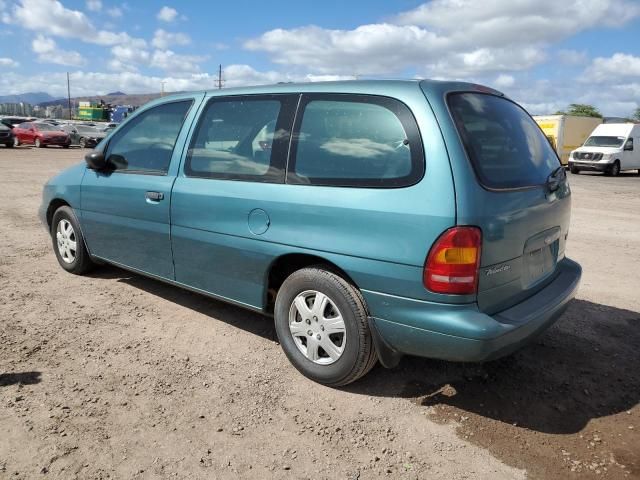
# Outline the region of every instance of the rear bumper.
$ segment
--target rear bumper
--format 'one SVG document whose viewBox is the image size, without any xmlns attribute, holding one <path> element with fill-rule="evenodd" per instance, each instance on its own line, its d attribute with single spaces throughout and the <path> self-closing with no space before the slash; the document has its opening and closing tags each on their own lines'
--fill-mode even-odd
<svg viewBox="0 0 640 480">
<path fill-rule="evenodd" d="M 549 327 L 560 317 L 576 294 L 581 276 L 581 266 L 568 259 L 564 259 L 558 265 L 558 273 L 552 282 L 533 296 L 510 308 L 491 316 L 479 311 L 476 304 L 457 305 L 439 304 L 363 291 L 372 315 L 370 321 L 379 352 L 384 349 L 380 357 L 393 358 L 400 354 L 404 354 L 455 361 L 486 361 L 509 354 L 530 341 Z"/>
<path fill-rule="evenodd" d="M 573 161 L 569 161 L 569 168 L 574 167 L 583 170 L 596 171 L 603 172 L 611 167 L 611 163 L 597 163 L 593 162 Z"/>
</svg>

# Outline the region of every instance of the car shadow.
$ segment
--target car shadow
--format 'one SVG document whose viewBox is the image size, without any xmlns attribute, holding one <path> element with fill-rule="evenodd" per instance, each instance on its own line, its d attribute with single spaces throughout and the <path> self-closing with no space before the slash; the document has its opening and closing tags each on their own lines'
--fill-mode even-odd
<svg viewBox="0 0 640 480">
<path fill-rule="evenodd" d="M 533 343 L 510 356 L 488 363 L 457 363 L 413 357 L 404 357 L 398 367 L 388 370 L 379 365 L 367 376 L 355 383 L 341 388 L 352 393 L 373 396 L 406 398 L 421 406 L 445 405 L 510 424 L 545 433 L 567 434 L 581 431 L 590 420 L 627 411 L 636 406 L 640 399 L 640 376 L 637 372 L 640 361 L 640 313 L 575 299 L 559 322 Z M 104 266 L 92 274 L 93 278 L 114 279 L 271 341 L 277 341 L 273 320 L 269 317 L 110 266 Z"/>
<path fill-rule="evenodd" d="M 33 371 L 28 372 L 10 373 L 4 373 L 0 374 L 0 387 L 1 387 L 19 384 L 24 385 L 32 385 L 37 384 L 41 382 L 41 372 Z"/>
<path fill-rule="evenodd" d="M 110 279 L 130 285 L 141 290 L 202 314 L 271 341 L 277 341 L 274 323 L 271 317 L 246 309 L 197 293 L 150 278 L 108 265 L 104 265 L 88 275 L 94 278 Z"/>
<path fill-rule="evenodd" d="M 575 299 L 560 321 L 535 342 L 510 356 L 487 363 L 456 363 L 416 358 L 404 358 L 395 370 L 378 369 L 354 385 L 347 387 L 348 391 L 377 396 L 398 396 L 408 398 L 422 406 L 446 405 L 502 422 L 545 433 L 568 434 L 581 431 L 590 420 L 627 411 L 637 405 L 640 399 L 640 376 L 637 369 L 640 364 L 640 313 Z"/>
</svg>

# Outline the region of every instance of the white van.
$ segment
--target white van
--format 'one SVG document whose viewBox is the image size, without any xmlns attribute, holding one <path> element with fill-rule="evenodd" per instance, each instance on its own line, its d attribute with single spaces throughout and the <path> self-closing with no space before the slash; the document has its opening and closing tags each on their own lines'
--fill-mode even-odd
<svg viewBox="0 0 640 480">
<path fill-rule="evenodd" d="M 569 166 L 571 173 L 578 174 L 581 170 L 600 171 L 607 175 L 616 176 L 622 171 L 637 169 L 640 174 L 640 124 L 625 123 L 617 124 L 602 124 L 596 127 L 582 147 L 571 152 L 569 159 Z"/>
</svg>

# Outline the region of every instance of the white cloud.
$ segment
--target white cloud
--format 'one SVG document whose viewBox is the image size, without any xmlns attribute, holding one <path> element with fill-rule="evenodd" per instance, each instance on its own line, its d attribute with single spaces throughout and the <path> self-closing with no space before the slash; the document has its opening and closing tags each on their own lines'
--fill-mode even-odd
<svg viewBox="0 0 640 480">
<path fill-rule="evenodd" d="M 112 58 L 108 64 L 109 69 L 116 71 L 126 71 L 133 72 L 138 71 L 140 66 L 144 66 L 148 65 L 150 58 L 150 54 L 146 50 L 124 45 L 118 45 L 111 48 Z"/>
<path fill-rule="evenodd" d="M 113 7 L 106 10 L 107 14 L 113 18 L 118 18 L 122 17 L 123 13 L 121 8 L 117 7 Z"/>
<path fill-rule="evenodd" d="M 610 57 L 599 57 L 595 58 L 580 79 L 585 82 L 609 82 L 626 81 L 632 78 L 640 82 L 640 58 L 633 55 L 621 53 L 616 53 Z"/>
<path fill-rule="evenodd" d="M 11 22 L 29 30 L 33 30 L 39 33 L 66 38 L 75 38 L 88 43 L 103 45 L 130 44 L 143 48 L 147 43 L 143 40 L 130 37 L 127 33 L 123 32 L 118 33 L 96 29 L 85 14 L 77 10 L 66 9 L 58 0 L 20 0 L 19 4 L 14 6 Z"/>
<path fill-rule="evenodd" d="M 577 66 L 586 64 L 588 61 L 588 56 L 586 51 L 580 51 L 569 49 L 562 49 L 557 51 L 557 56 L 558 60 L 564 65 L 569 66 Z"/>
<path fill-rule="evenodd" d="M 350 30 L 327 29 L 316 26 L 272 30 L 244 43 L 248 50 L 267 52 L 275 63 L 327 74 L 348 74 L 381 75 L 397 74 L 412 69 L 422 74 L 455 77 L 468 77 L 483 73 L 525 70 L 545 60 L 547 47 L 554 42 L 595 26 L 619 26 L 640 15 L 640 2 L 633 0 L 583 0 L 574 2 L 509 0 L 486 0 L 480 7 L 477 0 L 433 0 L 413 10 L 401 14 L 384 23 L 362 25 Z"/>
<path fill-rule="evenodd" d="M 170 50 L 155 50 L 152 55 L 150 61 L 149 66 L 167 71 L 190 72 L 197 72 L 201 69 L 198 64 L 207 59 L 205 57 L 190 55 L 183 55 L 177 54 Z"/>
<path fill-rule="evenodd" d="M 163 6 L 157 14 L 157 19 L 165 22 L 169 23 L 174 21 L 178 15 L 178 11 L 173 8 L 167 6 Z"/>
<path fill-rule="evenodd" d="M 91 11 L 96 12 L 100 11 L 102 8 L 102 4 L 101 0 L 86 0 L 86 6 L 87 10 Z"/>
<path fill-rule="evenodd" d="M 501 88 L 511 87 L 513 86 L 515 82 L 515 78 L 513 76 L 504 74 L 500 74 L 493 83 L 496 87 Z"/>
<path fill-rule="evenodd" d="M 153 39 L 151 43 L 155 47 L 159 49 L 166 49 L 172 45 L 186 45 L 190 44 L 191 40 L 189 36 L 183 33 L 171 33 L 161 29 L 155 31 Z"/>
<path fill-rule="evenodd" d="M 39 34 L 32 42 L 32 51 L 38 55 L 38 61 L 45 63 L 50 63 L 68 66 L 80 66 L 85 64 L 86 62 L 83 56 L 79 53 L 75 51 L 68 51 L 58 48 L 55 41 L 52 39 Z"/>
<path fill-rule="evenodd" d="M 11 58 L 5 57 L 0 57 L 0 67 L 13 68 L 15 68 L 19 66 L 19 62 L 18 62 Z"/>
</svg>

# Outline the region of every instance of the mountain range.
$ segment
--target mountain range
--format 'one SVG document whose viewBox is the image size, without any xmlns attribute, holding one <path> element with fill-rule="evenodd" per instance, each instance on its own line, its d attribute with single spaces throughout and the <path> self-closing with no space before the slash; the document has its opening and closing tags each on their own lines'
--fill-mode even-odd
<svg viewBox="0 0 640 480">
<path fill-rule="evenodd" d="M 52 96 L 45 92 L 28 92 L 26 93 L 0 96 L 0 103 L 29 103 L 33 105 L 39 104 L 45 102 L 49 102 L 57 100 L 57 98 Z"/>
</svg>

